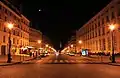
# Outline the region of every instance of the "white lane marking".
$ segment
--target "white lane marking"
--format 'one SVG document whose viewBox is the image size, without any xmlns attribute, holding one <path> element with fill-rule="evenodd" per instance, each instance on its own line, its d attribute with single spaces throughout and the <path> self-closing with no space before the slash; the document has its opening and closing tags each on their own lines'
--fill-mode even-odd
<svg viewBox="0 0 120 78">
<path fill-rule="evenodd" d="M 64 60 L 60 60 L 61 64 L 63 61 Z"/>
<path fill-rule="evenodd" d="M 77 62 L 81 63 L 82 61 L 81 60 L 77 60 Z"/>
<path fill-rule="evenodd" d="M 55 60 L 54 63 L 57 63 L 58 61 L 59 60 Z"/>
<path fill-rule="evenodd" d="M 53 60 L 48 60 L 48 63 L 51 63 L 52 61 Z"/>
<path fill-rule="evenodd" d="M 76 62 L 74 60 L 70 60 L 72 62 Z"/>
<path fill-rule="evenodd" d="M 43 61 L 44 60 L 40 60 L 35 63 L 39 63 Z"/>
<path fill-rule="evenodd" d="M 66 60 L 64 61 L 68 63 L 70 61 Z"/>
</svg>

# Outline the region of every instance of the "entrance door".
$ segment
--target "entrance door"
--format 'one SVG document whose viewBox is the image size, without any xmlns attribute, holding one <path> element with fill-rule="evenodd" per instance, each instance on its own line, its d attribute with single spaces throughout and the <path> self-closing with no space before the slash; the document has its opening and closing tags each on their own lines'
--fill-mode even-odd
<svg viewBox="0 0 120 78">
<path fill-rule="evenodd" d="M 6 55 L 6 47 L 7 46 L 3 45 L 1 47 L 1 55 Z"/>
</svg>

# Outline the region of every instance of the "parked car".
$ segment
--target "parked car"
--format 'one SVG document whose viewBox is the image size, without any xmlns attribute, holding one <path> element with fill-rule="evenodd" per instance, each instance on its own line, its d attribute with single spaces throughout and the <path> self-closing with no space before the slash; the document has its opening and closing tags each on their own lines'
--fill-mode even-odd
<svg viewBox="0 0 120 78">
<path fill-rule="evenodd" d="M 75 54 L 73 53 L 69 53 L 70 56 L 75 56 Z"/>
</svg>

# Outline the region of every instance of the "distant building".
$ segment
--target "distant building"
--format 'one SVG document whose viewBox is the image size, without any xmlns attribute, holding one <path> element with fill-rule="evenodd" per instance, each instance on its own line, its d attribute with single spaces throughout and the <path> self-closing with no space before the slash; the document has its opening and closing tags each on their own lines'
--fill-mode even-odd
<svg viewBox="0 0 120 78">
<path fill-rule="evenodd" d="M 40 32 L 40 31 L 33 28 L 30 28 L 29 37 L 30 46 L 36 49 L 36 50 L 40 48 L 41 48 L 42 42 L 42 32 Z"/>
<path fill-rule="evenodd" d="M 75 35 L 71 36 L 70 40 L 65 44 L 64 49 L 65 52 L 75 52 L 76 53 L 77 52 L 76 47 L 76 35 L 74 34 Z M 66 49 L 65 50 L 65 48 L 66 48 Z"/>
<path fill-rule="evenodd" d="M 78 30 L 76 34 L 77 43 L 76 42 L 77 46 L 77 47 L 79 51 L 79 48 L 85 49 L 89 49 L 89 51 L 94 53 L 97 52 L 97 53 L 99 52 L 112 53 L 112 48 L 113 48 L 111 44 L 112 44 L 112 41 L 113 41 L 114 49 L 115 53 L 120 53 L 120 0 L 112 0 L 110 3 L 97 14 L 92 18 Z M 115 27 L 115 28 L 114 32 L 113 32 L 109 29 L 109 27 L 112 23 Z M 80 40 L 82 40 L 83 43 L 81 45 L 77 42 Z M 114 34 L 114 39 L 112 40 L 111 37 L 112 33 Z"/>
</svg>

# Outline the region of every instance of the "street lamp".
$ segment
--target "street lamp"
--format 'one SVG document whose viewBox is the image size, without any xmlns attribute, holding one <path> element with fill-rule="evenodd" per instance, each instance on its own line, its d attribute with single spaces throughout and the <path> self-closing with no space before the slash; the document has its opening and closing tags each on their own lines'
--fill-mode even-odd
<svg viewBox="0 0 120 78">
<path fill-rule="evenodd" d="M 73 44 L 69 45 L 71 46 L 70 49 L 72 53 L 73 50 Z"/>
<path fill-rule="evenodd" d="M 82 44 L 82 40 L 79 40 L 78 43 L 81 44 Z M 80 48 L 81 50 L 81 46 L 80 44 Z"/>
<path fill-rule="evenodd" d="M 78 43 L 81 44 L 82 42 L 80 39 Z"/>
<path fill-rule="evenodd" d="M 111 33 L 112 39 L 111 37 L 112 47 L 112 59 L 111 57 L 112 63 L 113 63 L 117 62 L 115 60 L 114 47 L 114 36 L 113 38 L 114 34 L 115 25 L 111 24 L 109 27 L 110 31 L 111 29 Z"/>
<path fill-rule="evenodd" d="M 41 42 L 41 40 L 38 40 L 39 45 Z"/>
<path fill-rule="evenodd" d="M 48 47 L 48 44 L 44 45 L 47 47 Z"/>
<path fill-rule="evenodd" d="M 51 46 L 48 47 L 51 49 Z"/>
<path fill-rule="evenodd" d="M 39 48 L 37 52 L 36 50 L 36 56 L 37 58 L 39 53 L 40 54 Z M 41 40 L 36 41 L 39 43 L 37 44 L 41 44 Z M 39 45 L 38 45 L 38 46 L 42 47 Z"/>
<path fill-rule="evenodd" d="M 73 44 L 70 46 L 73 47 Z"/>
<path fill-rule="evenodd" d="M 45 50 L 47 51 L 49 46 L 47 43 L 45 46 L 46 47 Z"/>
<path fill-rule="evenodd" d="M 8 58 L 7 63 L 11 63 L 11 59 L 12 61 L 11 56 L 11 51 L 10 53 L 11 49 L 11 31 L 13 27 L 13 24 L 12 23 L 8 23 L 7 26 L 9 29 L 9 39 L 8 43 L 9 41 L 8 53 Z"/>
</svg>

